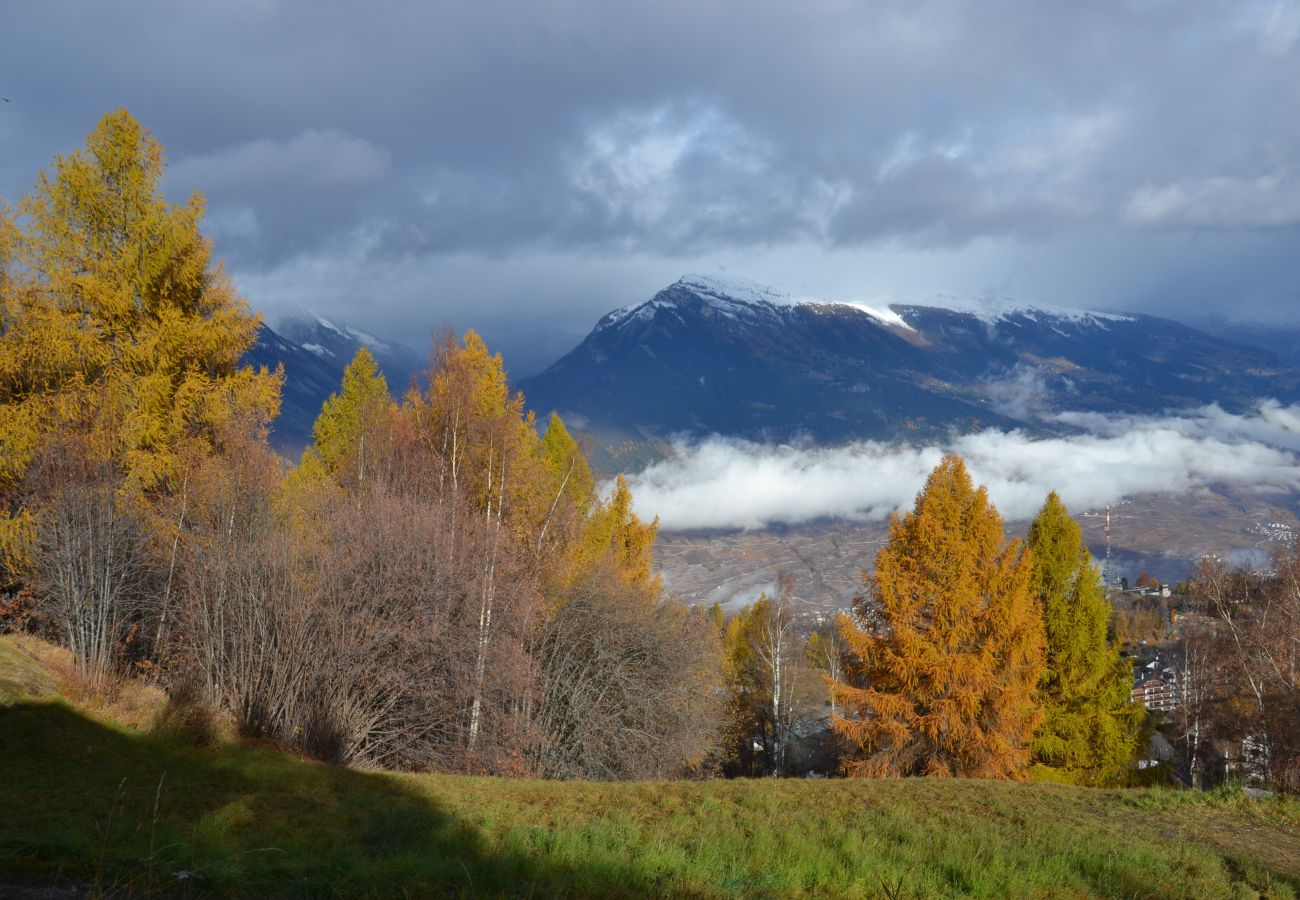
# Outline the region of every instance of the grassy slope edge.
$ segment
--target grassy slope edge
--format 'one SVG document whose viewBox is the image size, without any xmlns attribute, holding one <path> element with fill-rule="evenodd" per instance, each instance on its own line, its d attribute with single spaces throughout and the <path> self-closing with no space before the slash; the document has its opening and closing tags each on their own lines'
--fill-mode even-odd
<svg viewBox="0 0 1300 900">
<path fill-rule="evenodd" d="M 338 769 L 235 743 L 202 749 L 121 724 L 57 698 L 46 662 L 22 649 L 32 638 L 0 637 L 0 884 L 64 882 L 108 894 L 222 896 L 645 896 L 1112 896 L 1141 897 L 1294 896 L 1300 893 L 1300 804 L 1289 800 L 1251 800 L 1233 792 L 1112 791 L 958 780 L 565 783 L 453 776 L 411 776 Z"/>
</svg>

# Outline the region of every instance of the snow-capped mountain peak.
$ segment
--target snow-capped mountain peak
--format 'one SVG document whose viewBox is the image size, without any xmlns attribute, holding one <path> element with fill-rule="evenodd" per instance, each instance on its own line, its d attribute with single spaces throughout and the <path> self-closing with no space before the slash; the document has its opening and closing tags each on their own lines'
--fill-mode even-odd
<svg viewBox="0 0 1300 900">
<path fill-rule="evenodd" d="M 295 316 L 281 323 L 283 328 L 288 322 L 293 322 L 300 331 L 302 325 L 315 325 L 318 329 L 326 330 L 351 343 L 359 343 L 378 353 L 386 353 L 392 350 L 391 345 L 371 334 L 346 324 L 341 324 L 301 307 Z"/>
<path fill-rule="evenodd" d="M 782 291 L 731 278 L 689 275 L 664 288 L 644 303 L 609 313 L 583 342 L 547 370 L 519 384 L 536 410 L 569 412 L 620 434 L 733 434 L 765 440 L 784 440 L 806 435 L 815 440 L 896 439 L 997 427 L 1049 427 L 1041 415 L 1054 410 L 1151 411 L 1239 401 L 1244 397 L 1299 397 L 1300 374 L 1262 352 L 1230 343 L 1178 323 L 1145 315 L 1058 308 L 1002 297 L 969 299 L 950 296 L 928 298 L 794 299 Z M 1034 391 L 1034 406 L 1006 404 L 1004 386 L 1022 389 Z"/>
<path fill-rule="evenodd" d="M 736 321 L 764 321 L 775 324 L 788 321 L 792 310 L 803 309 L 819 315 L 852 310 L 869 318 L 875 324 L 900 331 L 917 332 L 918 309 L 939 310 L 973 318 L 987 327 L 1000 328 L 1008 325 L 1033 323 L 1050 327 L 1084 327 L 1105 330 L 1115 323 L 1133 323 L 1136 317 L 1119 313 L 1059 307 L 1002 296 L 966 297 L 945 294 L 927 298 L 876 297 L 869 300 L 795 297 L 778 288 L 731 276 L 687 274 L 647 301 L 613 310 L 598 322 L 595 332 L 652 322 L 663 311 L 680 319 L 686 306 L 703 310 L 705 314 Z"/>
</svg>

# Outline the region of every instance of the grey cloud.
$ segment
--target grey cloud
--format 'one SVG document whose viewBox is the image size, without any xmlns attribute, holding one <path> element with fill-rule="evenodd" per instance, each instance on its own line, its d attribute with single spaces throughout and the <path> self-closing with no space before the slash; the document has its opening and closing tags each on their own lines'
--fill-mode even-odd
<svg viewBox="0 0 1300 900">
<path fill-rule="evenodd" d="M 0 112 L 0 195 L 15 198 L 54 154 L 74 148 L 102 112 L 125 104 L 160 135 L 174 163 L 169 190 L 203 189 L 210 201 L 209 229 L 247 295 L 259 306 L 332 303 L 343 294 L 400 333 L 431 319 L 478 317 L 508 280 L 518 299 L 484 330 L 546 319 L 568 332 L 604 313 L 611 286 L 638 300 L 687 269 L 747 265 L 750 275 L 788 283 L 811 280 L 814 293 L 859 293 L 867 281 L 898 279 L 900 291 L 977 293 L 1022 283 L 1043 301 L 1173 310 L 1191 294 L 1222 309 L 1263 311 L 1300 303 L 1293 261 L 1299 211 L 1293 163 L 1300 155 L 1300 7 L 1294 2 L 1032 2 L 1028 0 L 757 4 L 735 0 L 594 5 L 578 0 L 511 0 L 490 4 L 266 0 L 176 5 L 150 0 L 51 0 L 6 11 L 7 105 Z M 493 273 L 478 287 L 463 274 L 472 268 Z M 1200 260 L 1214 260 L 1219 274 L 1201 277 Z"/>
<path fill-rule="evenodd" d="M 1125 207 L 1125 216 L 1136 224 L 1215 228 L 1254 228 L 1291 227 L 1300 225 L 1300 181 L 1290 171 L 1264 174 L 1249 178 L 1220 176 L 1139 187 Z"/>
<path fill-rule="evenodd" d="M 184 158 L 170 166 L 168 174 L 171 183 L 224 195 L 267 190 L 278 192 L 327 190 L 347 186 L 371 184 L 387 173 L 391 162 L 388 152 L 366 140 L 335 130 L 309 129 L 287 140 L 259 139 L 201 155 Z"/>
</svg>

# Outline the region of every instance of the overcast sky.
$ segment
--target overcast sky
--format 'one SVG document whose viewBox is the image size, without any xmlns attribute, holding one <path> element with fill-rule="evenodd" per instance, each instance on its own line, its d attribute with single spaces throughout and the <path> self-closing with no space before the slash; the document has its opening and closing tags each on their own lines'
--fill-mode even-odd
<svg viewBox="0 0 1300 900">
<path fill-rule="evenodd" d="M 104 111 L 125 105 L 169 148 L 168 193 L 178 199 L 198 188 L 209 197 L 207 228 L 245 296 L 272 318 L 299 304 L 415 346 L 439 323 L 477 327 L 523 373 L 566 351 L 609 308 L 645 299 L 686 271 L 723 272 L 775 284 L 795 294 L 850 300 L 996 294 L 1060 305 L 1300 320 L 1300 3 L 1196 0 L 926 2 L 667 0 L 640 3 L 521 0 L 463 2 L 44 0 L 7 5 L 0 35 L 0 196 L 15 200 L 55 154 L 76 148 Z"/>
</svg>

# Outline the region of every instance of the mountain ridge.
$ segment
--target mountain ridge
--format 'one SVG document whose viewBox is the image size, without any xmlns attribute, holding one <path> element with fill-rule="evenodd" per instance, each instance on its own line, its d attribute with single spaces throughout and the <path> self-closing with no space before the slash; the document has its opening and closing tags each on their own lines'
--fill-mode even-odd
<svg viewBox="0 0 1300 900">
<path fill-rule="evenodd" d="M 808 439 L 824 444 L 860 439 L 893 440 L 932 439 L 989 427 L 1061 430 L 1050 414 L 1068 409 L 1112 413 L 1155 413 L 1213 403 L 1239 410 L 1262 398 L 1300 399 L 1300 370 L 1269 351 L 1227 341 L 1178 322 L 1146 314 L 1055 308 L 999 298 L 954 308 L 913 303 L 867 304 L 793 298 L 780 291 L 740 280 L 685 275 L 644 302 L 608 312 L 577 347 L 541 373 L 518 382 L 532 408 L 543 415 L 554 409 L 591 438 L 598 468 L 617 468 L 640 455 L 653 457 L 672 436 L 717 434 L 769 441 Z M 619 457 L 617 447 L 634 448 Z"/>
</svg>

